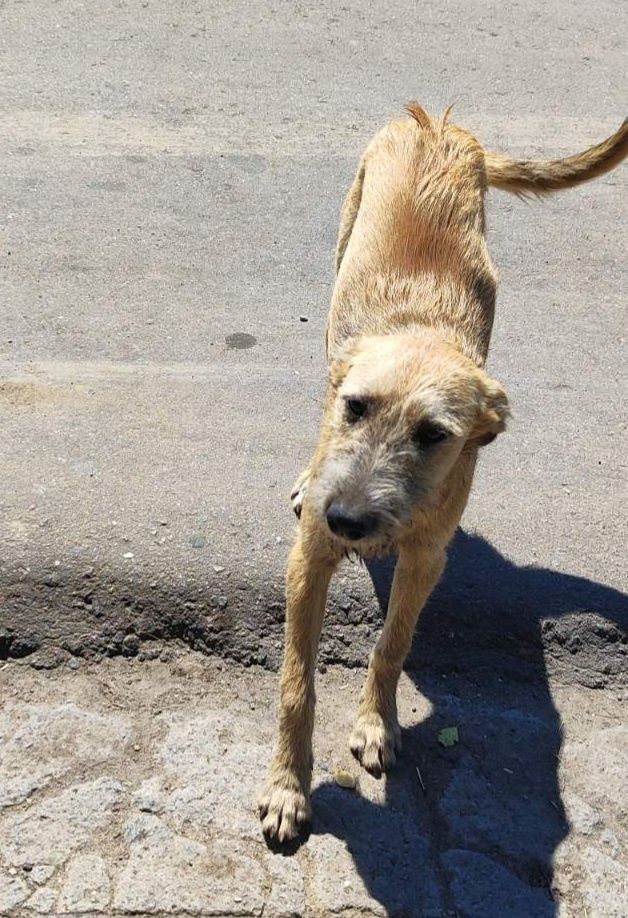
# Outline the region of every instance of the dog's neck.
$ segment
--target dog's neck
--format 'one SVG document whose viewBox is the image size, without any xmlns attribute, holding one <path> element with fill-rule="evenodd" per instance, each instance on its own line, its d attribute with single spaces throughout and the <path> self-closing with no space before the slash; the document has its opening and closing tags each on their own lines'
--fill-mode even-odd
<svg viewBox="0 0 628 918">
<path fill-rule="evenodd" d="M 403 276 L 396 272 L 379 272 L 372 274 L 351 271 L 351 283 L 345 283 L 345 277 L 340 277 L 335 289 L 328 329 L 328 349 L 331 356 L 347 339 L 363 334 L 419 333 L 427 328 L 431 328 L 480 366 L 485 363 L 493 324 L 495 297 L 495 279 L 489 272 L 479 273 L 473 280 L 462 279 L 453 273 L 445 274 L 425 271 Z"/>
</svg>

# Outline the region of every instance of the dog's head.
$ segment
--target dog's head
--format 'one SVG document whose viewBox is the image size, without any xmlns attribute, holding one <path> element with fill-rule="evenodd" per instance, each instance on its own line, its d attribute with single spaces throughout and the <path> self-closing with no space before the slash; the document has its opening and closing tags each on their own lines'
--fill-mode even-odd
<svg viewBox="0 0 628 918">
<path fill-rule="evenodd" d="M 322 451 L 309 498 L 335 538 L 362 553 L 395 540 L 420 512 L 437 505 L 444 483 L 465 445 L 483 446 L 504 429 L 509 410 L 505 391 L 459 350 L 432 332 L 419 335 L 364 336 L 351 340 L 330 366 L 331 397 L 324 422 Z"/>
</svg>

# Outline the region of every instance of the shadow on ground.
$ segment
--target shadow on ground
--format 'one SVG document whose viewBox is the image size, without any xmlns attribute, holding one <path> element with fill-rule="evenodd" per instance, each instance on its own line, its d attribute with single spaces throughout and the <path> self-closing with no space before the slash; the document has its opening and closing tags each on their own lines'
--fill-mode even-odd
<svg viewBox="0 0 628 918">
<path fill-rule="evenodd" d="M 559 784 L 558 768 L 562 726 L 549 689 L 540 628 L 558 627 L 558 617 L 592 609 L 625 640 L 626 596 L 598 583 L 541 568 L 517 568 L 480 537 L 459 531 L 452 545 L 447 573 L 419 620 L 408 675 L 433 707 L 430 717 L 404 731 L 402 755 L 387 783 L 384 807 L 325 783 L 313 792 L 314 834 L 332 834 L 346 844 L 367 892 L 392 916 L 470 916 L 477 918 L 551 918 L 558 913 L 551 891 L 553 854 L 568 830 Z M 386 610 L 395 559 L 369 566 L 382 611 Z M 438 744 L 439 730 L 458 725 L 460 742 L 449 750 Z M 430 665 L 429 648 L 439 643 L 438 666 Z M 470 627 L 474 633 L 474 641 L 465 647 Z"/>
</svg>

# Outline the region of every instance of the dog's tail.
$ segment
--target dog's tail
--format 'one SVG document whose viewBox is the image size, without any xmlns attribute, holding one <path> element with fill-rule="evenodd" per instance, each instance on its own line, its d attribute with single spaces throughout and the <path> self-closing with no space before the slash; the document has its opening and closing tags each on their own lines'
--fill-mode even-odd
<svg viewBox="0 0 628 918">
<path fill-rule="evenodd" d="M 485 158 L 488 184 L 495 187 L 523 196 L 532 195 L 538 196 L 575 186 L 604 174 L 620 163 L 628 154 L 628 119 L 626 119 L 617 132 L 607 139 L 581 153 L 564 159 L 542 161 L 514 160 L 504 155 L 486 151 Z"/>
</svg>

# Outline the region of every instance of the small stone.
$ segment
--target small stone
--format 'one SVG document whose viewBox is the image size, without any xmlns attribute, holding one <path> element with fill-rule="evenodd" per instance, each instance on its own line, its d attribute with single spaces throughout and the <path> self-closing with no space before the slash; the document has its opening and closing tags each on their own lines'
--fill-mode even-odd
<svg viewBox="0 0 628 918">
<path fill-rule="evenodd" d="M 159 779 L 153 777 L 147 780 L 143 783 L 133 797 L 139 808 L 140 812 L 157 813 L 161 812 L 164 807 L 164 802 L 161 790 L 161 785 Z"/>
<path fill-rule="evenodd" d="M 123 648 L 123 652 L 130 655 L 137 653 L 140 644 L 139 639 L 134 633 L 130 633 L 125 635 L 122 642 Z"/>
<path fill-rule="evenodd" d="M 214 565 L 212 569 L 216 572 L 214 573 L 220 573 L 224 572 L 225 568 L 222 566 L 218 565 Z"/>
<path fill-rule="evenodd" d="M 323 674 L 327 672 L 327 667 L 325 663 L 324 662 L 320 662 L 317 667 L 319 674 Z"/>
<path fill-rule="evenodd" d="M 51 877 L 54 872 L 54 867 L 51 865 L 35 865 L 31 867 L 30 874 L 30 878 L 34 883 L 41 884 L 47 881 Z"/>
<path fill-rule="evenodd" d="M 132 552 L 127 552 L 123 554 L 123 557 L 126 559 L 130 559 L 134 558 L 134 553 Z"/>
<path fill-rule="evenodd" d="M 78 670 L 80 666 L 80 662 L 77 658 L 73 658 L 68 662 L 68 667 L 72 670 Z"/>
<path fill-rule="evenodd" d="M 191 537 L 190 542 L 193 548 L 202 548 L 206 546 L 206 538 L 200 534 L 196 534 Z"/>
<path fill-rule="evenodd" d="M 583 799 L 579 796 L 571 792 L 566 792 L 563 796 L 563 800 L 566 812 L 571 826 L 574 831 L 582 835 L 589 836 L 601 825 L 602 821 L 601 814 L 593 808 Z"/>
<path fill-rule="evenodd" d="M 332 776 L 336 784 L 341 787 L 346 789 L 355 790 L 357 786 L 358 782 L 357 778 L 349 772 L 342 768 L 338 768 L 333 771 Z"/>
<path fill-rule="evenodd" d="M 308 322 L 308 317 L 301 315 L 299 318 L 300 322 L 304 322 L 302 323 Z"/>
</svg>

